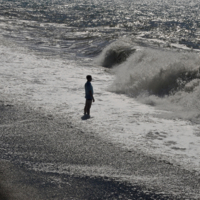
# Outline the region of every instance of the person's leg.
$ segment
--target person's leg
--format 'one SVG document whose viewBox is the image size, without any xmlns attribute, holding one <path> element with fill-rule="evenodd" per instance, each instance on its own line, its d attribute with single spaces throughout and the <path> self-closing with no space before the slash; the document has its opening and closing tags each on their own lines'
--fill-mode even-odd
<svg viewBox="0 0 200 200">
<path fill-rule="evenodd" d="M 90 110 L 92 102 L 92 100 L 86 100 L 86 112 L 89 116 L 90 114 Z"/>
<path fill-rule="evenodd" d="M 88 114 L 87 113 L 87 101 L 86 99 L 84 110 L 84 115 Z"/>
</svg>

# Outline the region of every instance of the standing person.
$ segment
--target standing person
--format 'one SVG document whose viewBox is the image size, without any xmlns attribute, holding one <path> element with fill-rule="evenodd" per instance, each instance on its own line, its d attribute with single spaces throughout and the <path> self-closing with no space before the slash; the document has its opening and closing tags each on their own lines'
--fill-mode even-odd
<svg viewBox="0 0 200 200">
<path fill-rule="evenodd" d="M 85 95 L 86 101 L 84 109 L 84 115 L 86 115 L 90 116 L 90 109 L 92 104 L 92 100 L 94 102 L 95 100 L 93 96 L 93 87 L 91 83 L 92 79 L 92 76 L 91 75 L 87 75 L 86 77 L 87 81 L 85 84 Z"/>
</svg>

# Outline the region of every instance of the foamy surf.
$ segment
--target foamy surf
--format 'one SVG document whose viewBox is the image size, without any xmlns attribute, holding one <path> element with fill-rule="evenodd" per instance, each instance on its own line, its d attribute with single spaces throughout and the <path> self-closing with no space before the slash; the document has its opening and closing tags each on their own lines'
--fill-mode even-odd
<svg viewBox="0 0 200 200">
<path fill-rule="evenodd" d="M 165 113 L 167 111 L 157 110 L 153 107 L 140 103 L 129 97 L 123 94 L 116 94 L 108 91 L 108 87 L 113 83 L 115 76 L 109 73 L 105 72 L 104 68 L 98 67 L 89 68 L 75 65 L 72 61 L 68 61 L 60 59 L 48 59 L 22 52 L 9 48 L 1 46 L 0 52 L 1 56 L 1 99 L 9 100 L 14 103 L 18 103 L 33 107 L 36 109 L 42 109 L 48 114 L 63 116 L 69 118 L 72 123 L 78 128 L 86 130 L 92 134 L 102 138 L 102 139 L 120 146 L 129 150 L 137 150 L 145 153 L 158 159 L 162 159 L 190 170 L 200 170 L 200 162 L 200 126 L 192 124 L 191 122 L 178 119 L 166 119 L 155 116 Z M 92 104 L 91 114 L 92 118 L 87 120 L 82 120 L 84 103 L 84 90 L 85 76 L 91 74 L 94 80 L 93 84 L 96 102 Z"/>
</svg>

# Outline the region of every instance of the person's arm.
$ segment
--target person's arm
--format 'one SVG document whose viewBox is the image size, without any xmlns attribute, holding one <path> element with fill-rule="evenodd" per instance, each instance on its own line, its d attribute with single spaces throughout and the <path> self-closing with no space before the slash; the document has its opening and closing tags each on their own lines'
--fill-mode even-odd
<svg viewBox="0 0 200 200">
<path fill-rule="evenodd" d="M 93 96 L 91 89 L 89 92 L 92 97 L 93 102 L 95 102 L 95 100 Z"/>
</svg>

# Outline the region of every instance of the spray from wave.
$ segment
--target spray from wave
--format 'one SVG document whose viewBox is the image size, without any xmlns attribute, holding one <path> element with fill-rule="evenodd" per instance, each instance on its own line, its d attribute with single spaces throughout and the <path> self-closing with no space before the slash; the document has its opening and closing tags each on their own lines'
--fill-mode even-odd
<svg viewBox="0 0 200 200">
<path fill-rule="evenodd" d="M 196 53 L 169 51 L 161 49 L 141 48 L 134 53 L 127 58 L 128 59 L 111 70 L 116 74 L 116 78 L 112 85 L 109 87 L 109 91 L 125 94 L 135 98 L 143 103 L 151 105 L 164 110 L 171 111 L 170 117 L 177 117 L 187 119 L 194 121 L 200 121 L 200 117 L 199 113 L 200 109 L 200 103 L 199 99 L 200 95 L 200 75 L 199 71 L 200 63 L 200 56 Z"/>
</svg>

